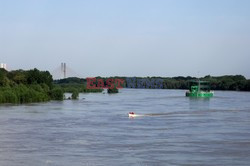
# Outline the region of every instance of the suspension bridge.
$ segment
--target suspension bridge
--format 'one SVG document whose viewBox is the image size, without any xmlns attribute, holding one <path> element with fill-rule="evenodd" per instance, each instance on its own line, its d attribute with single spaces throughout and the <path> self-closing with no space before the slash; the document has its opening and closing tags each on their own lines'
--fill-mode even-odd
<svg viewBox="0 0 250 166">
<path fill-rule="evenodd" d="M 53 79 L 62 79 L 70 77 L 76 77 L 83 78 L 84 76 L 79 74 L 79 73 L 76 72 L 65 63 L 60 63 L 62 64 L 54 69 L 55 70 L 50 71 L 50 72 L 53 77 Z"/>
</svg>

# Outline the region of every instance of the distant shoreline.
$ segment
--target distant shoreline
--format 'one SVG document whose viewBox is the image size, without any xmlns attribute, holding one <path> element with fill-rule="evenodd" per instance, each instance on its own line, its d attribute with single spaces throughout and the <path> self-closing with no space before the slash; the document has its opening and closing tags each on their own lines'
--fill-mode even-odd
<svg viewBox="0 0 250 166">
<path fill-rule="evenodd" d="M 107 79 L 123 79 L 124 81 L 123 87 L 126 88 L 133 88 L 154 89 L 188 89 L 189 87 L 189 82 L 192 80 L 197 80 L 198 78 L 189 76 L 185 77 L 181 76 L 175 77 L 121 77 L 118 76 L 114 77 L 95 77 L 97 81 L 96 82 L 96 86 L 98 83 L 98 79 L 99 79 L 103 80 L 104 84 L 105 87 L 106 85 L 105 83 Z M 205 81 L 209 81 L 210 82 L 211 90 L 220 90 L 241 91 L 250 91 L 250 79 L 246 79 L 244 76 L 240 75 L 234 75 L 216 76 L 216 77 L 208 75 L 209 76 L 202 77 L 198 79 Z M 87 83 L 87 79 L 85 78 L 71 77 L 67 78 L 58 80 L 54 80 L 54 83 L 58 85 L 79 85 L 83 84 L 86 85 Z"/>
<path fill-rule="evenodd" d="M 97 88 L 92 89 L 88 87 L 87 80 L 86 78 L 82 78 L 72 77 L 67 78 L 58 80 L 53 80 L 52 75 L 47 71 L 39 71 L 38 69 L 24 70 L 20 70 L 8 71 L 2 68 L 0 70 L 0 103 L 29 103 L 44 102 L 52 100 L 65 100 L 64 93 L 67 92 L 72 93 L 71 99 L 78 99 L 79 93 L 99 93 L 103 91 L 104 87 L 107 87 L 109 83 L 115 80 L 122 80 L 122 84 L 118 86 L 116 82 L 111 83 L 116 87 L 114 89 L 108 88 L 108 93 L 118 93 L 120 88 L 154 89 L 189 89 L 189 82 L 192 80 L 197 80 L 197 77 L 181 77 L 183 76 L 175 77 L 96 77 L 96 82 L 92 82 Z M 209 75 L 198 79 L 211 82 L 210 83 L 211 90 L 215 90 L 244 91 L 250 91 L 250 80 L 241 75 L 230 75 L 215 77 Z"/>
</svg>

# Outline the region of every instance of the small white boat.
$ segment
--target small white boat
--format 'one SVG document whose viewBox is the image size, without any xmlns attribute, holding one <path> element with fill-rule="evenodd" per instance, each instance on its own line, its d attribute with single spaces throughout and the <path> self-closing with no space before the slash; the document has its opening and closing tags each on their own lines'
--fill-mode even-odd
<svg viewBox="0 0 250 166">
<path fill-rule="evenodd" d="M 134 112 L 133 112 L 129 112 L 128 116 L 131 118 L 142 116 L 146 116 L 144 115 L 135 114 Z"/>
<path fill-rule="evenodd" d="M 166 116 L 170 114 L 171 113 L 160 113 L 146 114 L 136 114 L 133 112 L 129 112 L 128 115 L 130 118 L 139 117 L 152 116 Z"/>
</svg>

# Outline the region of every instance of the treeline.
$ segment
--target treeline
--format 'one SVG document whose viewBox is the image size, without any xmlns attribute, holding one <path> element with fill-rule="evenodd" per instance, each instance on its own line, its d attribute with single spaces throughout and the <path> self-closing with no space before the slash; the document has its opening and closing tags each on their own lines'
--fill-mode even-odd
<svg viewBox="0 0 250 166">
<path fill-rule="evenodd" d="M 180 77 L 171 77 L 173 78 L 167 77 L 126 77 L 125 80 L 126 84 L 124 86 L 128 88 L 131 88 L 131 81 L 133 86 L 134 83 L 135 87 L 133 88 L 150 88 L 171 89 L 188 89 L 189 87 L 189 82 L 193 80 L 199 80 L 197 79 L 199 78 L 187 76 L 189 77 L 178 76 Z M 246 91 L 250 91 L 250 80 L 247 80 L 244 76 L 240 75 L 228 75 L 215 77 L 209 75 L 198 79 L 205 81 L 209 81 L 212 90 L 225 90 Z"/>
<path fill-rule="evenodd" d="M 250 91 L 250 80 L 247 80 L 244 76 L 240 75 L 230 75 L 214 77 L 209 75 L 199 79 L 205 81 L 209 81 L 212 90 L 226 90 L 245 91 Z M 136 78 L 136 85 L 138 89 L 138 83 L 139 81 L 144 79 L 149 80 L 155 80 L 155 84 L 159 84 L 161 85 L 157 87 L 159 88 L 166 89 L 188 89 L 189 87 L 189 82 L 193 80 L 199 80 L 195 77 L 189 77 L 191 76 L 185 77 L 180 76 L 178 77 L 171 77 L 173 78 L 165 77 L 154 77 L 148 78 L 150 77 L 144 78 Z M 126 87 L 129 87 L 128 84 L 130 78 L 126 78 Z M 140 89 L 140 85 L 139 83 L 139 87 Z"/>
<path fill-rule="evenodd" d="M 248 81 L 244 76 L 240 75 L 233 75 L 235 76 L 229 75 L 217 77 L 215 77 L 208 75 L 203 78 L 203 80 L 209 81 L 211 86 L 211 89 L 216 90 L 228 90 L 245 91 L 250 91 L 250 82 L 249 78 Z"/>
<path fill-rule="evenodd" d="M 98 93 L 103 91 L 103 89 L 90 89 L 86 88 L 86 79 L 74 77 L 70 77 L 68 78 L 56 80 L 54 80 L 54 84 L 58 86 L 59 87 L 60 87 L 65 91 L 63 92 L 72 93 L 74 92 L 77 91 L 80 93 Z"/>
<path fill-rule="evenodd" d="M 186 77 L 180 76 L 176 77 L 96 77 L 97 81 L 99 79 L 103 79 L 105 83 L 105 81 L 109 78 L 118 79 L 123 79 L 124 81 L 123 87 L 128 88 L 136 88 L 157 89 L 155 88 L 162 89 L 188 89 L 189 87 L 189 82 L 193 80 L 197 80 L 198 78 L 189 76 Z M 250 91 L 250 80 L 241 75 L 237 75 L 213 76 L 207 75 L 207 76 L 200 78 L 199 79 L 205 81 L 209 81 L 212 90 L 225 90 L 246 91 Z M 79 87 L 83 88 L 82 91 L 87 91 L 86 87 L 82 86 L 87 84 L 87 80 L 83 78 L 79 78 L 73 77 L 74 78 L 70 78 L 59 80 L 55 82 L 63 87 L 70 85 L 73 87 L 73 85 L 77 86 L 82 85 Z M 94 89 L 88 89 L 91 91 Z"/>
<path fill-rule="evenodd" d="M 63 79 L 55 80 L 54 79 L 54 84 L 61 87 L 65 92 L 72 93 L 72 92 L 77 90 L 78 92 L 85 93 L 96 93 L 103 92 L 103 88 L 101 87 L 96 89 L 94 88 L 87 88 L 87 79 L 83 78 L 71 77 Z M 108 93 L 118 93 L 119 91 L 114 84 L 114 88 L 110 89 L 107 90 Z M 106 80 L 109 78 L 97 77 L 96 76 L 96 80 L 101 79 L 104 81 L 104 86 L 106 86 Z M 96 83 L 97 85 L 97 82 Z"/>
<path fill-rule="evenodd" d="M 42 102 L 52 100 L 63 100 L 64 95 L 63 94 L 63 89 L 59 87 L 54 85 L 53 82 L 52 75 L 47 71 L 39 71 L 38 69 L 34 69 L 25 71 L 23 70 L 19 70 L 11 71 L 9 72 L 4 69 L 0 68 L 0 103 L 23 103 L 38 102 Z"/>
</svg>

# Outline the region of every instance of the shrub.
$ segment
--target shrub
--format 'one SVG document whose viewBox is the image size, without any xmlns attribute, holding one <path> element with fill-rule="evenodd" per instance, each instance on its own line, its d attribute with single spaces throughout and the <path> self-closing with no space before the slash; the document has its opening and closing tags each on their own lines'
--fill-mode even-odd
<svg viewBox="0 0 250 166">
<path fill-rule="evenodd" d="M 107 92 L 109 93 L 118 93 L 120 91 L 115 87 L 111 89 L 108 89 Z"/>
<path fill-rule="evenodd" d="M 64 96 L 64 94 L 62 88 L 56 87 L 57 88 L 53 88 L 50 93 L 50 96 L 52 100 L 63 100 Z"/>
<path fill-rule="evenodd" d="M 77 89 L 74 89 L 72 93 L 71 99 L 72 98 L 74 100 L 78 99 L 79 95 L 79 93 Z"/>
</svg>

